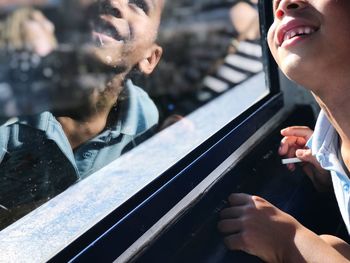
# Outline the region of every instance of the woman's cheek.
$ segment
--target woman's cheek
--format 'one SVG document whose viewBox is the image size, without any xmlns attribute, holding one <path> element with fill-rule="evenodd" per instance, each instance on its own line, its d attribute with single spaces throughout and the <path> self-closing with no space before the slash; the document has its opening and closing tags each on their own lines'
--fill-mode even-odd
<svg viewBox="0 0 350 263">
<path fill-rule="evenodd" d="M 274 29 L 276 28 L 274 24 L 273 24 L 268 31 L 267 36 L 267 40 L 269 48 L 274 57 L 275 57 L 276 47 L 276 46 L 274 39 L 276 38 L 274 38 L 276 30 Z"/>
</svg>

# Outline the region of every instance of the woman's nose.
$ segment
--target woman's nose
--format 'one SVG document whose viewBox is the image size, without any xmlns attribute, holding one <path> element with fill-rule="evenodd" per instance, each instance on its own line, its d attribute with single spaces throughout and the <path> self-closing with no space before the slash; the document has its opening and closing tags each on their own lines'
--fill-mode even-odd
<svg viewBox="0 0 350 263">
<path fill-rule="evenodd" d="M 305 1 L 299 0 L 281 0 L 278 5 L 277 10 L 276 8 L 275 14 L 276 18 L 280 19 L 287 14 L 294 11 L 299 10 L 305 7 L 306 5 Z"/>
</svg>

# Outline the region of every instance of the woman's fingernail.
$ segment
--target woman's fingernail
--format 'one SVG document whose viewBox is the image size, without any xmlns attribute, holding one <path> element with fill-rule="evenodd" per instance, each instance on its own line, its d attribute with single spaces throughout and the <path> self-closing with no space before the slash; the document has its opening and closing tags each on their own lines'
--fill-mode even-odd
<svg viewBox="0 0 350 263">
<path fill-rule="evenodd" d="M 297 150 L 296 153 L 297 158 L 298 157 L 302 157 L 303 155 L 303 151 L 301 150 Z"/>
</svg>

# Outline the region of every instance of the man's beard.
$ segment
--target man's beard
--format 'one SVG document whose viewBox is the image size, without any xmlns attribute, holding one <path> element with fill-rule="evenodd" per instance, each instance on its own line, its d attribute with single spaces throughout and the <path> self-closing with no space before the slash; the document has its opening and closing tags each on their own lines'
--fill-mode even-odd
<svg viewBox="0 0 350 263">
<path fill-rule="evenodd" d="M 85 54 L 84 58 L 79 61 L 84 68 L 84 72 L 76 72 L 76 75 L 71 74 L 69 78 L 64 78 L 66 85 L 69 89 L 73 90 L 72 94 L 79 93 L 79 91 L 85 91 L 79 96 L 67 97 L 66 103 L 60 105 L 52 110 L 50 111 L 57 117 L 70 117 L 77 120 L 84 120 L 94 115 L 100 111 L 103 106 L 103 98 L 107 96 L 117 97 L 124 85 L 126 79 L 125 77 L 128 67 L 124 64 L 117 65 L 112 67 L 101 62 L 91 54 Z M 80 68 L 80 64 L 72 65 L 71 66 L 76 68 Z M 111 80 L 120 78 L 120 81 L 114 82 Z"/>
<path fill-rule="evenodd" d="M 96 103 L 90 101 L 92 100 L 88 99 L 81 103 L 80 101 L 79 105 L 67 108 L 57 109 L 51 111 L 54 116 L 57 117 L 68 117 L 78 121 L 83 121 L 88 119 L 93 116 L 98 112 L 96 107 Z"/>
</svg>

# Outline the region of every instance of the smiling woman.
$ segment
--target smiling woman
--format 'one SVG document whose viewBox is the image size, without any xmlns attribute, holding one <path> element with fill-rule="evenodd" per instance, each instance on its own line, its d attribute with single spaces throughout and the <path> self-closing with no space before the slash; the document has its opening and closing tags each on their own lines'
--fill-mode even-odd
<svg viewBox="0 0 350 263">
<path fill-rule="evenodd" d="M 279 150 L 279 154 L 300 158 L 304 163 L 302 167 L 316 189 L 321 190 L 333 189 L 347 232 L 345 240 L 349 238 L 350 228 L 349 194 L 350 142 L 349 117 L 349 89 L 350 79 L 348 73 L 350 69 L 349 57 L 350 38 L 347 33 L 350 29 L 350 20 L 349 16 L 350 6 L 349 1 L 328 1 L 282 0 L 274 4 L 274 21 L 268 32 L 268 42 L 272 53 L 281 70 L 289 78 L 304 86 L 312 92 L 322 110 L 317 120 L 314 131 L 307 127 L 299 126 L 294 126 L 281 130 L 283 137 Z M 291 215 L 284 212 L 263 198 L 254 195 L 234 193 L 228 197 L 229 207 L 222 211 L 218 228 L 225 236 L 225 243 L 230 250 L 238 249 L 256 256 L 267 262 L 348 262 L 350 258 L 350 244 L 335 235 L 320 235 L 305 226 Z M 296 167 L 292 165 L 288 168 L 293 171 Z"/>
</svg>

